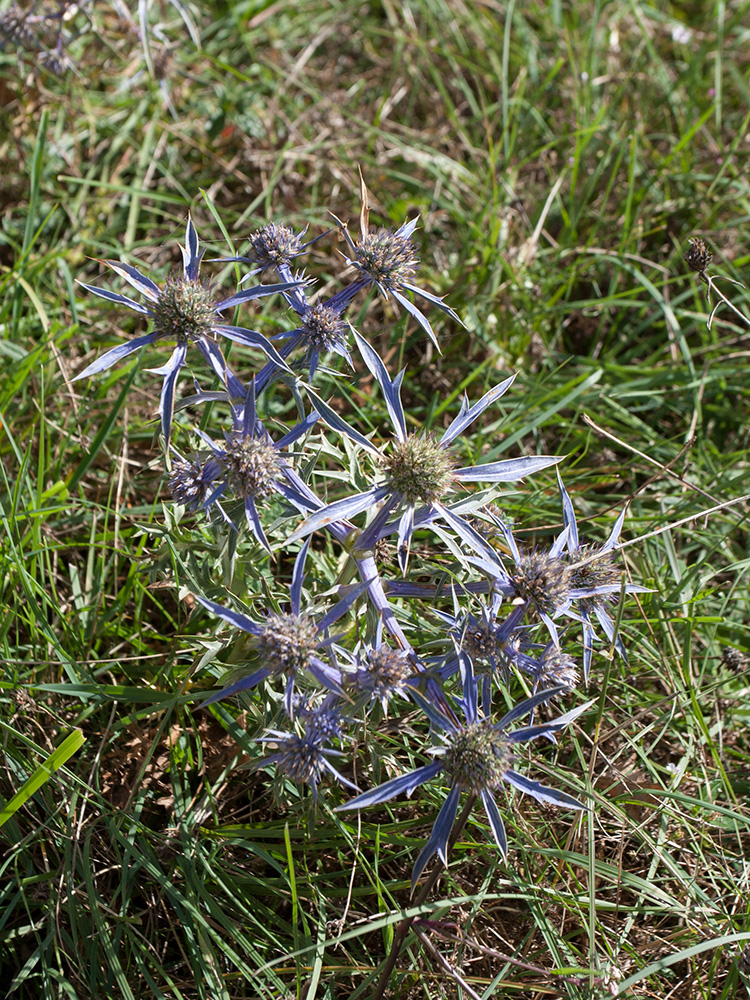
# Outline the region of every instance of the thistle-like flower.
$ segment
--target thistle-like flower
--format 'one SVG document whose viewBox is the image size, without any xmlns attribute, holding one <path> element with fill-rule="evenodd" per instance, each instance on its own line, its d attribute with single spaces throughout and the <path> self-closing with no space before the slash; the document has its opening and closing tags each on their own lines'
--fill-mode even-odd
<svg viewBox="0 0 750 1000">
<path fill-rule="evenodd" d="M 285 613 L 271 613 L 261 622 L 257 622 L 245 615 L 198 595 L 196 600 L 223 620 L 253 637 L 258 669 L 210 695 L 199 707 L 205 707 L 227 697 L 249 690 L 268 677 L 280 677 L 284 684 L 284 710 L 290 718 L 294 717 L 295 685 L 299 674 L 306 671 L 328 690 L 341 694 L 341 672 L 320 658 L 317 651 L 326 649 L 337 638 L 328 636 L 328 628 L 348 611 L 369 585 L 369 581 L 365 581 L 354 587 L 326 613 L 319 619 L 311 612 L 301 610 L 301 602 L 305 560 L 309 546 L 309 540 L 301 549 L 295 562 L 290 589 L 290 611 Z"/>
<path fill-rule="evenodd" d="M 258 511 L 258 502 L 274 493 L 282 496 L 301 512 L 306 513 L 317 506 L 294 486 L 298 482 L 283 451 L 306 434 L 319 417 L 314 411 L 275 443 L 257 416 L 254 379 L 242 405 L 233 405 L 233 431 L 225 436 L 225 443 L 221 447 L 199 429 L 198 434 L 211 451 L 208 467 L 214 486 L 201 505 L 207 510 L 215 503 L 229 522 L 219 501 L 228 493 L 242 500 L 249 529 L 267 550 L 271 551 Z"/>
<path fill-rule="evenodd" d="M 534 692 L 560 686 L 567 692 L 574 689 L 580 681 L 576 662 L 570 655 L 564 652 L 553 642 L 549 642 L 542 651 L 540 656 L 536 658 L 523 654 L 517 658 L 516 663 L 534 677 Z"/>
<path fill-rule="evenodd" d="M 317 803 L 319 782 L 325 773 L 332 775 L 336 780 L 355 791 L 359 791 L 356 785 L 343 776 L 328 760 L 329 756 L 342 757 L 343 753 L 326 746 L 332 739 L 340 737 L 339 707 L 329 695 L 318 708 L 299 714 L 304 720 L 304 736 L 298 733 L 269 729 L 259 742 L 273 742 L 278 745 L 274 752 L 257 763 L 256 768 L 276 765 L 276 771 L 299 785 L 310 784 L 314 802 Z"/>
<path fill-rule="evenodd" d="M 577 521 L 571 499 L 558 472 L 558 482 L 563 509 L 564 535 L 571 566 L 571 589 L 567 599 L 556 611 L 557 615 L 564 614 L 580 621 L 583 627 L 583 663 L 584 679 L 587 684 L 590 671 L 595 635 L 592 619 L 596 619 L 610 642 L 626 663 L 628 659 L 626 650 L 621 638 L 615 631 L 615 623 L 608 609 L 618 598 L 619 594 L 648 593 L 650 588 L 622 582 L 622 574 L 615 562 L 615 555 L 626 511 L 620 513 L 605 543 L 599 547 L 580 543 Z"/>
<path fill-rule="evenodd" d="M 387 714 L 389 701 L 394 697 L 406 698 L 413 682 L 419 677 L 408 651 L 394 649 L 383 643 L 379 634 L 375 644 L 371 647 L 364 647 L 352 658 L 351 669 L 342 674 L 344 689 L 355 697 L 364 694 L 371 701 L 379 702 L 384 713 Z"/>
<path fill-rule="evenodd" d="M 435 517 L 444 520 L 458 536 L 493 557 L 495 552 L 473 527 L 444 503 L 445 497 L 466 482 L 513 482 L 558 462 L 561 458 L 549 456 L 532 456 L 458 468 L 449 449 L 454 440 L 488 407 L 499 399 L 511 385 L 515 376 L 510 377 L 490 390 L 472 407 L 464 397 L 460 412 L 441 437 L 407 431 L 407 420 L 399 394 L 404 372 L 391 381 L 381 359 L 370 345 L 353 329 L 354 336 L 365 363 L 382 390 L 396 439 L 389 451 L 379 449 L 369 440 L 354 430 L 330 407 L 313 392 L 308 390 L 315 409 L 330 427 L 345 434 L 372 454 L 381 469 L 383 480 L 363 493 L 333 502 L 310 515 L 288 540 L 300 538 L 335 521 L 348 518 L 380 504 L 378 513 L 363 531 L 357 542 L 358 550 L 372 550 L 380 539 L 394 531 L 398 532 L 398 560 L 402 572 L 406 572 L 412 535 L 417 519 L 424 523 Z M 388 523 L 392 515 L 399 515 L 396 521 Z"/>
<path fill-rule="evenodd" d="M 145 305 L 120 294 L 82 283 L 82 287 L 103 298 L 125 306 L 153 321 L 152 331 L 106 352 L 75 377 L 74 381 L 100 372 L 145 346 L 162 340 L 173 341 L 175 345 L 167 364 L 152 371 L 164 378 L 159 409 L 162 431 L 167 444 L 170 440 L 176 383 L 180 371 L 186 362 L 188 348 L 195 344 L 216 375 L 227 386 L 230 396 L 244 395 L 244 387 L 231 371 L 215 339 L 218 335 L 250 347 L 259 348 L 279 368 L 289 371 L 287 364 L 267 338 L 255 331 L 226 324 L 222 320 L 222 313 L 243 304 L 273 293 L 286 291 L 297 283 L 289 282 L 273 285 L 258 285 L 217 301 L 211 286 L 199 280 L 199 268 L 205 250 L 199 249 L 199 239 L 192 220 L 188 218 L 185 247 L 181 247 L 183 258 L 183 273 L 168 276 L 162 289 L 131 265 L 111 260 L 102 261 L 142 294 L 149 302 Z"/>
<path fill-rule="evenodd" d="M 489 667 L 491 675 L 500 669 L 507 679 L 510 666 L 528 645 L 523 636 L 524 628 L 521 623 L 524 608 L 516 608 L 505 621 L 499 622 L 493 608 L 481 603 L 477 614 L 461 612 L 454 593 L 454 611 L 452 615 L 434 607 L 430 610 L 449 627 L 449 634 L 454 644 L 454 653 L 443 660 L 440 671 L 442 677 L 446 679 L 456 673 L 460 666 L 460 654 L 470 657 L 474 670 L 480 667 Z"/>
<path fill-rule="evenodd" d="M 391 780 L 339 807 L 337 811 L 366 808 L 389 800 L 402 793 L 411 796 L 415 789 L 442 774 L 450 786 L 449 794 L 436 819 L 430 837 L 413 866 L 412 889 L 431 857 L 437 853 L 446 866 L 448 841 L 456 816 L 459 800 L 463 792 L 480 798 L 488 818 L 493 837 L 503 856 L 507 857 L 507 839 L 503 822 L 494 795 L 504 783 L 543 802 L 580 810 L 586 807 L 572 796 L 548 787 L 521 774 L 513 768 L 513 750 L 515 745 L 543 736 L 551 736 L 560 731 L 585 711 L 594 702 L 589 702 L 550 722 L 506 732 L 511 723 L 564 690 L 561 686 L 540 692 L 517 705 L 495 723 L 480 715 L 478 709 L 477 686 L 469 660 L 462 660 L 463 696 L 460 703 L 466 722 L 450 717 L 416 692 L 412 696 L 436 729 L 443 734 L 444 746 L 434 752 L 440 756 L 434 762 Z"/>
<path fill-rule="evenodd" d="M 215 458 L 211 457 L 203 461 L 198 458 L 188 459 L 172 449 L 177 457 L 173 462 L 169 478 L 170 491 L 175 502 L 185 507 L 187 511 L 194 513 L 206 506 L 214 490 L 213 483 L 222 468 Z"/>
<path fill-rule="evenodd" d="M 374 287 L 385 300 L 392 296 L 423 328 L 439 351 L 439 346 L 430 322 L 424 314 L 403 292 L 408 291 L 424 299 L 462 325 L 460 318 L 441 298 L 423 290 L 412 282 L 420 267 L 419 257 L 412 238 L 419 218 L 406 222 L 396 230 L 381 228 L 371 231 L 369 225 L 369 203 L 367 189 L 360 174 L 361 211 L 360 216 L 360 238 L 356 242 L 349 232 L 347 224 L 333 216 L 346 243 L 350 256 L 343 255 L 345 262 L 358 273 L 357 279 L 331 300 L 345 305 L 362 289 Z"/>
<path fill-rule="evenodd" d="M 253 268 L 243 277 L 242 281 L 256 274 L 271 269 L 275 270 L 283 282 L 292 282 L 291 264 L 294 260 L 308 251 L 311 246 L 326 235 L 329 230 L 306 242 L 302 242 L 308 227 L 299 234 L 286 225 L 270 222 L 261 227 L 249 236 L 249 248 L 245 255 L 217 258 L 216 261 L 227 262 L 249 263 Z"/>
</svg>

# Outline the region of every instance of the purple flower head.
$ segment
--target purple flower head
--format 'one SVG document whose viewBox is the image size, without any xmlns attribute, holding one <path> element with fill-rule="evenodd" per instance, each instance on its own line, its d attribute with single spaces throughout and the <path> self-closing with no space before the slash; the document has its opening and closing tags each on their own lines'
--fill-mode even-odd
<svg viewBox="0 0 750 1000">
<path fill-rule="evenodd" d="M 553 736 L 584 712 L 594 702 L 589 702 L 550 722 L 506 731 L 511 724 L 562 691 L 562 686 L 540 692 L 515 706 L 496 723 L 479 714 L 476 682 L 470 660 L 462 658 L 463 696 L 460 703 L 465 721 L 461 722 L 453 713 L 449 716 L 415 692 L 412 696 L 429 718 L 434 728 L 442 733 L 444 745 L 436 750 L 437 759 L 433 762 L 389 781 L 354 798 L 336 811 L 366 808 L 389 800 L 402 793 L 410 796 L 418 786 L 441 775 L 450 786 L 449 794 L 436 819 L 429 839 L 415 862 L 412 881 L 413 889 L 428 861 L 436 852 L 446 866 L 448 841 L 456 816 L 461 793 L 465 792 L 481 799 L 496 843 L 503 855 L 507 857 L 507 839 L 503 822 L 494 795 L 503 784 L 508 784 L 542 802 L 581 810 L 585 808 L 577 799 L 526 777 L 514 769 L 513 747 L 541 736 Z"/>
<path fill-rule="evenodd" d="M 549 642 L 545 647 L 537 660 L 530 657 L 524 657 L 524 667 L 534 676 L 534 692 L 560 686 L 567 692 L 572 690 L 579 684 L 579 675 L 576 661 L 568 654 L 564 652 L 553 642 Z"/>
<path fill-rule="evenodd" d="M 339 782 L 358 792 L 357 786 L 342 775 L 333 765 L 328 758 L 342 756 L 341 752 L 325 747 L 324 742 L 306 728 L 304 735 L 295 733 L 270 729 L 260 741 L 277 743 L 276 750 L 255 765 L 258 768 L 275 765 L 277 774 L 281 774 L 298 785 L 310 785 L 314 802 L 317 803 L 318 785 L 325 772 L 331 775 Z"/>
<path fill-rule="evenodd" d="M 438 297 L 413 284 L 420 267 L 419 257 L 412 238 L 418 219 L 407 221 L 396 230 L 381 228 L 370 231 L 368 195 L 363 179 L 360 186 L 362 205 L 360 216 L 360 238 L 355 241 L 349 232 L 347 224 L 334 217 L 348 248 L 349 256 L 342 254 L 346 263 L 356 271 L 358 278 L 334 298 L 346 304 L 362 289 L 374 287 L 385 300 L 392 296 L 422 327 L 439 351 L 437 339 L 427 317 L 404 293 L 411 292 L 447 314 L 461 324 L 459 316 Z"/>
<path fill-rule="evenodd" d="M 299 718 L 304 721 L 306 733 L 309 737 L 323 743 L 342 739 L 342 725 L 350 720 L 344 719 L 341 714 L 344 704 L 335 692 L 329 692 L 323 699 L 319 705 L 314 706 L 311 698 L 299 711 Z"/>
<path fill-rule="evenodd" d="M 230 396 L 243 395 L 245 389 L 230 369 L 216 341 L 217 334 L 243 345 L 261 349 L 276 366 L 289 371 L 287 364 L 266 337 L 254 331 L 224 323 L 222 314 L 242 304 L 276 292 L 286 291 L 296 283 L 289 282 L 273 285 L 259 285 L 239 292 L 227 298 L 216 300 L 212 287 L 199 279 L 199 268 L 205 250 L 199 249 L 199 239 L 192 220 L 188 218 L 185 247 L 181 247 L 183 258 L 182 273 L 168 276 L 162 288 L 128 264 L 110 260 L 102 261 L 142 294 L 148 302 L 143 304 L 117 293 L 82 283 L 82 287 L 101 297 L 125 306 L 146 317 L 154 323 L 152 331 L 106 352 L 77 375 L 74 381 L 100 372 L 145 346 L 163 340 L 174 342 L 172 353 L 166 364 L 152 371 L 164 378 L 159 409 L 162 431 L 167 444 L 170 440 L 176 383 L 180 371 L 186 363 L 188 349 L 195 344 L 218 378 L 227 386 Z"/>
<path fill-rule="evenodd" d="M 292 282 L 291 265 L 296 258 L 306 253 L 312 245 L 325 236 L 329 230 L 306 242 L 302 241 L 308 227 L 298 233 L 286 225 L 270 222 L 261 227 L 249 236 L 249 247 L 246 255 L 219 258 L 215 261 L 228 262 L 248 263 L 253 267 L 242 280 L 273 268 L 284 282 Z"/>
<path fill-rule="evenodd" d="M 204 460 L 197 458 L 187 459 L 172 448 L 175 457 L 172 464 L 169 480 L 169 487 L 174 502 L 185 507 L 187 511 L 193 513 L 205 507 L 214 490 L 213 482 L 221 470 L 215 458 L 211 457 Z"/>
<path fill-rule="evenodd" d="M 371 453 L 381 470 L 384 480 L 363 493 L 334 502 L 313 513 L 293 534 L 290 540 L 302 537 L 334 521 L 350 517 L 379 504 L 378 512 L 362 533 L 357 544 L 361 550 L 372 550 L 379 540 L 393 531 L 398 532 L 398 558 L 401 571 L 406 572 L 412 535 L 416 525 L 437 517 L 446 522 L 458 536 L 485 551 L 489 558 L 494 558 L 494 550 L 468 522 L 444 504 L 444 499 L 458 487 L 471 482 L 512 482 L 558 462 L 560 458 L 548 456 L 525 457 L 458 468 L 449 449 L 454 440 L 486 409 L 507 391 L 515 377 L 510 377 L 490 390 L 473 406 L 465 398 L 458 415 L 440 437 L 427 433 L 409 432 L 400 394 L 403 371 L 391 380 L 381 359 L 365 340 L 352 330 L 365 363 L 382 390 L 396 438 L 389 449 L 379 449 L 369 440 L 349 426 L 338 414 L 312 391 L 308 391 L 314 407 L 328 426 L 346 435 Z M 398 515 L 395 521 L 388 523 L 392 515 Z"/>
<path fill-rule="evenodd" d="M 354 587 L 333 607 L 319 619 L 312 613 L 301 609 L 302 587 L 305 561 L 309 545 L 309 540 L 300 551 L 295 562 L 290 590 L 290 611 L 285 613 L 270 612 L 263 621 L 258 622 L 245 615 L 196 594 L 196 600 L 223 620 L 253 637 L 256 656 L 257 669 L 211 695 L 199 707 L 205 707 L 217 701 L 251 689 L 266 678 L 279 677 L 284 684 L 284 710 L 290 718 L 294 718 L 295 686 L 298 674 L 305 671 L 326 689 L 341 694 L 341 672 L 320 658 L 317 651 L 326 649 L 336 638 L 327 635 L 328 627 L 345 614 L 370 585 L 367 580 Z"/>
<path fill-rule="evenodd" d="M 481 552 L 483 557 L 469 559 L 472 563 L 486 572 L 491 578 L 494 591 L 493 610 L 497 610 L 503 600 L 510 600 L 525 614 L 544 623 L 554 643 L 559 645 L 559 634 L 552 617 L 571 599 L 582 595 L 573 585 L 572 573 L 564 553 L 568 532 L 567 527 L 548 550 L 539 549 L 529 550 L 520 549 L 510 529 L 506 524 L 498 522 L 499 527 L 513 560 L 513 566 L 507 567 L 496 551 L 486 546 L 482 549 L 475 545 L 475 551 Z"/>
<path fill-rule="evenodd" d="M 575 513 L 571 499 L 558 472 L 558 483 L 562 502 L 567 551 L 570 562 L 571 583 L 574 589 L 556 613 L 567 615 L 581 622 L 583 633 L 583 658 L 584 680 L 588 683 L 595 636 L 592 618 L 597 620 L 608 640 L 627 664 L 627 652 L 620 636 L 616 634 L 615 623 L 607 607 L 617 601 L 619 594 L 648 593 L 650 588 L 623 582 L 621 571 L 615 563 L 615 554 L 624 521 L 625 510 L 620 513 L 606 541 L 600 546 L 581 543 Z"/>
<path fill-rule="evenodd" d="M 204 500 L 203 507 L 208 510 L 215 503 L 227 519 L 219 501 L 227 494 L 233 495 L 243 501 L 248 527 L 266 551 L 271 551 L 258 511 L 258 503 L 271 494 L 281 495 L 302 513 L 310 511 L 316 506 L 294 486 L 298 482 L 283 451 L 306 434 L 319 417 L 314 411 L 275 443 L 257 416 L 255 397 L 255 384 L 253 380 L 242 405 L 233 405 L 233 430 L 225 435 L 224 445 L 218 445 L 202 431 L 197 432 L 212 452 L 209 461 L 213 485 L 211 492 Z"/>
<path fill-rule="evenodd" d="M 406 698 L 414 683 L 420 676 L 408 651 L 395 649 L 382 642 L 381 627 L 374 645 L 363 646 L 352 659 L 351 668 L 342 675 L 344 687 L 354 698 L 363 695 L 371 702 L 378 701 L 387 716 L 389 702 L 394 697 Z"/>
</svg>

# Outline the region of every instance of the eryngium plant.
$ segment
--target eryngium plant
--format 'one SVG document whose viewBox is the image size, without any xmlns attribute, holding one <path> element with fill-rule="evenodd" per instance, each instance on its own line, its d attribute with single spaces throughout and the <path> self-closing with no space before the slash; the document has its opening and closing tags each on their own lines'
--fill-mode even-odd
<svg viewBox="0 0 750 1000">
<path fill-rule="evenodd" d="M 363 731 L 376 740 L 380 720 L 421 709 L 421 738 L 436 759 L 339 805 L 342 810 L 370 808 L 437 779 L 450 789 L 427 842 L 414 864 L 414 883 L 436 852 L 444 864 L 460 795 L 481 799 L 495 844 L 504 856 L 510 849 L 496 796 L 505 786 L 567 810 L 586 808 L 581 800 L 530 778 L 516 767 L 514 748 L 542 737 L 552 741 L 584 713 L 590 702 L 534 724 L 534 712 L 549 713 L 548 703 L 575 697 L 581 652 L 585 676 L 593 669 L 595 622 L 624 656 L 611 606 L 635 587 L 623 583 L 613 557 L 623 524 L 621 515 L 604 544 L 580 543 L 573 507 L 560 479 L 564 526 L 548 547 L 519 548 L 508 515 L 496 515 L 500 487 L 559 464 L 563 456 L 522 454 L 504 461 L 464 464 L 458 442 L 511 388 L 515 375 L 507 375 L 472 404 L 464 397 L 457 414 L 442 428 L 423 427 L 401 402 L 405 370 L 392 377 L 373 345 L 352 326 L 353 305 L 372 290 L 399 304 L 437 344 L 436 331 L 411 294 L 456 321 L 454 310 L 417 283 L 420 266 L 414 218 L 395 230 L 370 227 L 365 185 L 358 240 L 337 220 L 347 249 L 343 261 L 355 279 L 326 299 L 316 298 L 313 279 L 291 268 L 326 233 L 309 240 L 284 224 L 268 223 L 249 237 L 247 251 L 217 260 L 251 265 L 245 277 L 269 275 L 273 283 L 221 292 L 198 277 L 203 255 L 193 223 L 188 219 L 182 271 L 158 284 L 128 263 L 104 262 L 143 296 L 147 304 L 87 284 L 87 290 L 144 316 L 152 330 L 105 353 L 77 377 L 94 374 L 150 344 L 167 341 L 173 353 L 157 373 L 164 377 L 159 410 L 165 461 L 179 532 L 195 532 L 189 574 L 177 582 L 219 620 L 220 642 L 201 660 L 195 680 L 202 708 L 252 700 L 254 718 L 262 717 L 255 766 L 274 769 L 278 789 L 309 788 L 314 803 L 328 778 L 335 803 L 354 782 L 348 755 Z M 320 367 L 322 357 L 352 370 L 351 342 L 378 388 L 393 436 L 377 444 L 335 392 L 343 380 Z M 224 313 L 271 294 L 284 307 L 271 335 L 226 323 Z M 175 385 L 194 348 L 218 384 L 178 402 Z M 266 358 L 260 370 L 232 370 L 218 345 L 218 337 L 260 350 Z M 451 559 L 452 584 L 425 585 L 436 557 Z M 557 623 L 566 615 L 583 624 L 582 649 Z M 497 713 L 493 704 L 499 684 L 517 707 Z M 396 535 L 398 575 L 389 575 L 388 536 Z M 179 449 L 171 440 L 184 433 L 199 449 Z M 173 412 L 185 402 L 191 418 L 174 423 Z M 432 540 L 418 547 L 419 559 L 408 560 L 417 536 Z M 331 484 L 325 499 L 316 492 L 318 483 Z M 311 383 L 324 377 L 332 395 Z M 360 762 L 356 785 L 368 784 Z M 297 416 L 288 419 L 290 390 Z M 525 715 L 529 725 L 512 728 Z"/>
</svg>

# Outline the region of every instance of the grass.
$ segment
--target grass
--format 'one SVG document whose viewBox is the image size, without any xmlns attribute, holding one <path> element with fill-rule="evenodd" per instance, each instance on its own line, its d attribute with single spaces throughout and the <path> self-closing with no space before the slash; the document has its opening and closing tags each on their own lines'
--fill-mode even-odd
<svg viewBox="0 0 750 1000">
<path fill-rule="evenodd" d="M 216 619 L 197 611 L 190 591 L 226 600 L 227 588 L 249 606 L 280 599 L 291 565 L 258 569 L 258 550 L 245 539 L 231 552 L 219 532 L 199 520 L 175 521 L 157 438 L 155 382 L 138 359 L 78 384 L 70 381 L 98 352 L 145 328 L 138 318 L 76 289 L 75 280 L 115 287 L 96 259 L 123 259 L 158 277 L 173 267 L 188 211 L 220 257 L 270 218 L 319 234 L 334 214 L 356 224 L 360 167 L 371 193 L 373 220 L 394 227 L 419 212 L 423 284 L 457 310 L 466 328 L 431 310 L 441 355 L 414 324 L 375 298 L 355 321 L 394 371 L 407 365 L 403 397 L 413 427 L 443 427 L 466 391 L 472 400 L 513 370 L 517 383 L 466 442 L 466 463 L 534 452 L 568 456 L 562 468 L 585 537 L 601 543 L 626 503 L 623 560 L 629 578 L 654 590 L 624 603 L 620 622 L 630 665 L 597 646 L 588 694 L 596 704 L 554 747 L 535 746 L 529 773 L 594 804 L 585 814 L 553 810 L 517 795 L 504 806 L 511 854 L 504 863 L 480 814 L 465 827 L 397 962 L 393 997 L 470 996 L 455 974 L 481 997 L 744 997 L 750 981 L 737 957 L 750 939 L 748 672 L 727 667 L 724 648 L 750 653 L 748 502 L 750 420 L 747 325 L 724 308 L 708 330 L 705 288 L 681 263 L 689 236 L 701 235 L 716 251 L 712 272 L 742 280 L 749 268 L 747 2 L 655 6 L 627 4 L 330 3 L 314 0 L 302 6 L 249 2 L 189 9 L 152 2 L 145 31 L 119 7 L 96 3 L 63 21 L 65 65 L 52 74 L 10 37 L 2 51 L 0 288 L 0 517 L 0 624 L 3 840 L 0 892 L 0 961 L 13 998 L 370 998 L 402 917 L 411 915 L 410 870 L 445 794 L 436 786 L 358 815 L 331 811 L 344 794 L 325 784 L 317 811 L 294 787 L 250 768 L 270 705 L 267 694 L 194 710 L 241 648 L 218 643 Z M 362 731 L 341 765 L 371 784 L 424 763 L 425 725 L 413 709 Z M 525 545 L 546 544 L 561 525 L 555 476 L 544 471 L 503 502 Z M 357 375 L 339 386 L 347 413 L 366 431 L 386 426 L 385 409 L 357 361 Z M 328 434 L 318 456 L 314 487 L 334 499 L 346 484 L 323 474 L 341 466 L 356 479 L 364 466 L 341 438 Z M 434 652 L 439 632 L 427 609 L 413 601 L 399 612 L 409 633 Z M 321 539 L 311 554 L 314 577 L 331 581 L 341 553 Z M 325 280 L 340 273 L 330 239 L 316 247 L 309 266 Z M 425 532 L 415 554 L 453 573 L 453 559 Z M 294 401 L 284 394 L 265 403 L 264 419 L 294 420 Z M 75 731 L 86 740 L 64 763 L 50 755 Z M 259 308 L 258 329 L 279 332 L 278 310 Z M 36 25 L 43 46 L 55 48 L 59 24 Z M 746 291 L 720 286 L 746 314 Z"/>
</svg>

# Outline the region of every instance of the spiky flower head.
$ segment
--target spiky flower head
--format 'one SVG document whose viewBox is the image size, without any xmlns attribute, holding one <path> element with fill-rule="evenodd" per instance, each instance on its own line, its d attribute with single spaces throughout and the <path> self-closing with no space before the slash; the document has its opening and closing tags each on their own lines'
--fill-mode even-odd
<svg viewBox="0 0 750 1000">
<path fill-rule="evenodd" d="M 211 459 L 205 462 L 180 458 L 173 463 L 169 481 L 169 487 L 174 501 L 192 512 L 199 510 L 209 496 L 212 489 L 213 467 L 217 464 Z"/>
<path fill-rule="evenodd" d="M 575 565 L 571 567 L 571 586 L 576 589 L 588 589 L 616 585 L 621 577 L 621 571 L 616 562 L 616 549 L 603 549 L 599 546 L 588 543 L 580 544 L 574 553 Z M 580 606 L 590 610 L 598 602 L 610 603 L 617 600 L 617 593 L 598 595 L 592 599 L 580 599 Z"/>
<path fill-rule="evenodd" d="M 520 639 L 514 636 L 508 637 L 505 641 L 499 640 L 497 626 L 487 618 L 478 621 L 472 617 L 469 623 L 463 632 L 461 645 L 475 663 L 493 664 L 499 656 L 504 656 L 508 650 L 509 644 L 520 644 Z"/>
<path fill-rule="evenodd" d="M 479 795 L 484 792 L 497 790 L 504 781 L 506 773 L 513 762 L 510 740 L 485 718 L 466 725 L 450 736 L 450 745 L 441 759 L 445 773 L 450 777 L 453 785 L 461 790 Z"/>
<path fill-rule="evenodd" d="M 535 676 L 535 689 L 547 689 L 563 685 L 568 691 L 573 689 L 579 684 L 579 674 L 575 660 L 553 643 L 549 643 L 544 650 L 539 660 Z"/>
<path fill-rule="evenodd" d="M 152 309 L 154 324 L 154 332 L 165 337 L 174 338 L 177 345 L 185 345 L 198 342 L 203 338 L 211 334 L 216 323 L 216 304 L 210 286 L 202 282 L 190 279 L 181 274 L 171 274 L 166 278 L 164 286 Z"/>
<path fill-rule="evenodd" d="M 323 769 L 323 755 L 319 743 L 291 733 L 285 740 L 278 753 L 276 763 L 281 772 L 297 784 L 308 784 L 316 786 L 321 777 Z"/>
<path fill-rule="evenodd" d="M 684 259 L 690 270 L 700 273 L 704 272 L 711 262 L 713 255 L 703 240 L 699 238 L 690 238 L 688 248 L 684 255 Z"/>
<path fill-rule="evenodd" d="M 451 487 L 454 464 L 450 453 L 432 434 L 409 434 L 404 440 L 394 440 L 389 451 L 380 457 L 380 463 L 394 491 L 400 493 L 409 505 L 431 504 L 443 498 Z"/>
<path fill-rule="evenodd" d="M 323 303 L 319 302 L 306 308 L 301 320 L 301 329 L 304 344 L 314 351 L 321 352 L 335 351 L 345 347 L 348 328 L 339 311 Z"/>
<path fill-rule="evenodd" d="M 305 730 L 307 738 L 311 741 L 321 743 L 331 742 L 342 737 L 342 720 L 341 713 L 342 705 L 336 694 L 330 694 L 315 708 L 309 708 L 299 716 L 305 720 Z"/>
<path fill-rule="evenodd" d="M 283 265 L 289 265 L 295 257 L 299 256 L 305 249 L 300 235 L 295 233 L 290 227 L 271 222 L 260 228 L 249 237 L 251 247 L 246 258 L 262 269 L 273 267 L 278 268 Z"/>
<path fill-rule="evenodd" d="M 414 667 L 407 652 L 393 649 L 382 644 L 366 653 L 361 669 L 345 677 L 349 687 L 356 691 L 360 691 L 371 695 L 372 700 L 379 700 L 385 710 L 389 700 L 395 695 L 404 696 L 407 682 L 414 674 Z"/>
<path fill-rule="evenodd" d="M 274 491 L 276 481 L 281 473 L 281 465 L 276 448 L 270 440 L 250 437 L 241 432 L 234 432 L 228 439 L 222 460 L 226 470 L 229 483 L 239 496 L 255 500 L 265 497 Z"/>
<path fill-rule="evenodd" d="M 176 384 L 181 370 L 186 365 L 188 348 L 195 345 L 216 375 L 222 380 L 231 396 L 242 395 L 245 389 L 229 367 L 216 341 L 218 336 L 262 350 L 274 364 L 292 374 L 291 370 L 274 346 L 259 332 L 224 323 L 222 313 L 275 292 L 285 292 L 299 285 L 292 279 L 273 285 L 258 285 L 217 301 L 210 286 L 199 280 L 199 270 L 204 255 L 193 221 L 188 217 L 185 246 L 181 247 L 183 259 L 183 274 L 168 276 L 163 289 L 131 265 L 112 260 L 102 261 L 146 298 L 146 305 L 123 295 L 83 283 L 82 287 L 108 301 L 118 303 L 152 320 L 154 327 L 152 331 L 111 349 L 99 357 L 75 377 L 74 381 L 99 373 L 144 347 L 162 340 L 174 341 L 171 356 L 165 364 L 151 371 L 162 376 L 163 382 L 159 410 L 164 438 L 169 444 L 174 409 Z"/>
<path fill-rule="evenodd" d="M 256 638 L 256 646 L 260 660 L 272 675 L 294 676 L 297 672 L 308 668 L 310 664 L 310 657 L 320 642 L 317 625 L 307 614 L 281 613 L 269 615 Z"/>
<path fill-rule="evenodd" d="M 349 263 L 374 284 L 383 289 L 390 290 L 411 281 L 419 269 L 419 259 L 411 235 L 412 230 L 402 226 L 397 232 L 387 228 L 381 228 L 364 234 L 360 240 L 354 244 L 353 253 Z"/>
<path fill-rule="evenodd" d="M 544 552 L 522 553 L 513 570 L 508 575 L 514 587 L 517 599 L 539 614 L 552 616 L 557 608 L 565 602 L 572 584 L 572 571 L 563 559 Z"/>
</svg>

